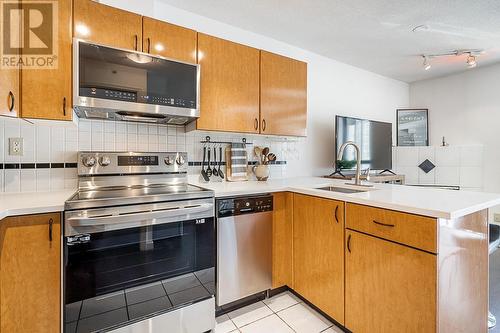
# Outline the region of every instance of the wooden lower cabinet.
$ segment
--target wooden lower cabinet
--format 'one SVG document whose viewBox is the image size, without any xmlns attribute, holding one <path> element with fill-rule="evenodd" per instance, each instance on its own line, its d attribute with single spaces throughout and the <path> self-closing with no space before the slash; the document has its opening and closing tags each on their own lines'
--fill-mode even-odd
<svg viewBox="0 0 500 333">
<path fill-rule="evenodd" d="M 293 193 L 289 192 L 281 192 L 273 194 L 273 235 L 272 256 L 273 260 L 272 271 L 272 282 L 273 288 L 278 288 L 283 286 L 287 286 L 293 289 Z"/>
<path fill-rule="evenodd" d="M 29 332 L 44 333 L 55 333 L 60 332 L 61 320 L 60 310 L 61 304 L 61 262 L 60 258 L 61 248 L 61 226 L 60 213 L 48 213 L 50 214 L 30 215 L 6 218 L 0 221 L 0 333 L 25 333 Z"/>
<path fill-rule="evenodd" d="M 331 200 L 304 195 L 294 194 L 293 205 L 293 280 L 294 290 L 339 323 L 344 324 L 344 203 L 339 201 Z"/>
<path fill-rule="evenodd" d="M 437 302 L 437 256 L 361 233 L 347 230 L 346 235 L 345 272 L 345 326 L 350 330 L 357 333 L 400 332 L 413 333 L 436 332 L 437 316 L 436 310 Z"/>
</svg>

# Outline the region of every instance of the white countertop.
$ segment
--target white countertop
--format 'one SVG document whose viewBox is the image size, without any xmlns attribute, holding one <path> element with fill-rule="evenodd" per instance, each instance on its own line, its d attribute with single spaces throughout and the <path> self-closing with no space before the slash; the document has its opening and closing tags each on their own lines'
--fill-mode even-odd
<svg viewBox="0 0 500 333">
<path fill-rule="evenodd" d="M 500 194 L 427 188 L 387 184 L 374 184 L 372 190 L 365 192 L 348 194 L 321 190 L 316 188 L 331 185 L 344 186 L 347 181 L 313 177 L 305 177 L 269 180 L 265 182 L 252 181 L 242 182 L 218 182 L 208 183 L 200 182 L 199 178 L 194 176 L 189 178 L 191 184 L 213 190 L 216 197 L 222 197 L 288 191 L 366 205 L 438 218 L 452 219 L 495 206 L 500 204 Z"/>
<path fill-rule="evenodd" d="M 12 216 L 43 213 L 62 211 L 64 210 L 64 203 L 76 190 L 61 190 L 63 191 L 41 192 L 7 193 L 0 193 L 0 220 L 8 216 Z"/>
<path fill-rule="evenodd" d="M 317 177 L 301 177 L 269 180 L 265 182 L 252 181 L 242 182 L 201 182 L 197 176 L 190 176 L 188 180 L 191 184 L 213 190 L 216 197 L 223 197 L 287 191 L 350 202 L 438 218 L 452 219 L 495 206 L 500 204 L 500 194 L 435 189 L 385 184 L 376 184 L 367 192 L 347 194 L 322 190 L 316 188 L 331 185 L 344 186 L 346 182 L 342 180 L 336 180 Z M 71 197 L 76 190 L 65 190 L 50 192 L 9 193 L 0 193 L 0 219 L 9 216 L 32 214 L 59 211 L 63 211 L 65 201 Z"/>
</svg>

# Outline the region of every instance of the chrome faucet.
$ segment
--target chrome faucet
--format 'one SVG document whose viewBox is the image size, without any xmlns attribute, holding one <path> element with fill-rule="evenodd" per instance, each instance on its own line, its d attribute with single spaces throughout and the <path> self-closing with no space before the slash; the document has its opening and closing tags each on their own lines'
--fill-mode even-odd
<svg viewBox="0 0 500 333">
<path fill-rule="evenodd" d="M 341 146 L 338 153 L 338 160 L 342 160 L 345 149 L 347 146 L 351 145 L 355 148 L 356 152 L 356 160 L 357 164 L 354 184 L 359 186 L 360 185 L 361 185 L 360 179 L 361 165 L 361 155 L 359 146 L 355 143 L 351 141 L 348 141 L 341 145 Z"/>
</svg>

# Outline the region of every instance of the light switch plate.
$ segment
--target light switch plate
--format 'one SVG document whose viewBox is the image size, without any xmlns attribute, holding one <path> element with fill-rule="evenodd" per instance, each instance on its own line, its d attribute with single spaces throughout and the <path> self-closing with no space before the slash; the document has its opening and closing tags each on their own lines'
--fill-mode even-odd
<svg viewBox="0 0 500 333">
<path fill-rule="evenodd" d="M 500 213 L 495 213 L 494 216 L 494 222 L 500 223 Z"/>
<path fill-rule="evenodd" d="M 9 155 L 14 156 L 22 156 L 23 154 L 23 138 L 9 138 Z"/>
</svg>

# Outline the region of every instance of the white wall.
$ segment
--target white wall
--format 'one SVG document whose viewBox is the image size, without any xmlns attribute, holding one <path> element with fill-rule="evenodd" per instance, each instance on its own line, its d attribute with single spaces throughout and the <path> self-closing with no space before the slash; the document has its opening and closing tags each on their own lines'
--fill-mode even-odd
<svg viewBox="0 0 500 333">
<path fill-rule="evenodd" d="M 408 84 L 353 67 L 270 38 L 241 29 L 167 5 L 157 0 L 138 1 L 102 0 L 103 3 L 190 28 L 205 33 L 305 61 L 308 63 L 308 119 L 307 138 L 301 143 L 300 156 L 303 163 L 294 163 L 288 165 L 287 175 L 323 175 L 331 172 L 331 166 L 333 162 L 334 118 L 335 114 L 350 115 L 384 121 L 394 122 L 396 108 L 409 106 L 409 88 Z M 335 43 L 325 39 L 326 43 Z"/>
<path fill-rule="evenodd" d="M 440 145 L 443 135 L 451 145 L 472 145 L 479 144 L 484 146 L 483 179 L 482 189 L 489 192 L 500 192 L 500 174 L 498 170 L 500 163 L 500 138 L 499 134 L 500 118 L 500 64 L 481 68 L 481 67 L 458 74 L 441 78 L 416 82 L 410 85 L 410 106 L 429 108 L 430 141 L 432 145 Z"/>
</svg>

